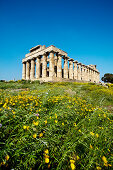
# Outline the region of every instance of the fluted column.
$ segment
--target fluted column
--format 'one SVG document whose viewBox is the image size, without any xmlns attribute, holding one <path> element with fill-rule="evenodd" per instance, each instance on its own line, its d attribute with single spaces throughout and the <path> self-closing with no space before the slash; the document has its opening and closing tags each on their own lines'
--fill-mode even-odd
<svg viewBox="0 0 113 170">
<path fill-rule="evenodd" d="M 43 60 L 42 69 L 42 78 L 45 78 L 47 75 L 47 56 L 46 52 L 43 56 Z"/>
<path fill-rule="evenodd" d="M 50 53 L 49 66 L 49 77 L 53 77 L 54 75 L 54 52 L 52 50 Z"/>
<path fill-rule="evenodd" d="M 78 80 L 81 80 L 81 63 L 78 63 Z"/>
<path fill-rule="evenodd" d="M 87 81 L 87 69 L 85 64 L 84 67 L 84 81 Z"/>
<path fill-rule="evenodd" d="M 57 67 L 57 76 L 58 78 L 62 78 L 62 55 L 60 54 L 58 54 L 58 58 Z"/>
<path fill-rule="evenodd" d="M 25 80 L 26 78 L 26 63 L 23 63 L 22 75 L 22 79 Z"/>
<path fill-rule="evenodd" d="M 85 68 L 85 65 L 83 63 L 82 66 L 81 78 L 84 82 L 85 78 L 85 70 L 84 72 Z"/>
<path fill-rule="evenodd" d="M 30 78 L 30 61 L 27 61 L 26 66 L 26 80 L 29 80 Z"/>
<path fill-rule="evenodd" d="M 34 80 L 35 76 L 35 60 L 33 58 L 31 61 L 31 71 L 30 75 L 31 73 L 30 78 L 32 80 Z"/>
<path fill-rule="evenodd" d="M 78 80 L 77 79 L 77 75 L 78 77 L 77 72 L 77 65 L 78 61 L 74 61 L 73 64 L 74 62 L 74 79 Z"/>
<path fill-rule="evenodd" d="M 55 61 L 54 65 L 55 77 L 57 77 L 57 65 L 58 57 L 56 53 L 54 57 L 54 63 Z"/>
<path fill-rule="evenodd" d="M 36 62 L 36 79 L 39 79 L 40 77 L 40 57 L 37 57 Z"/>
<path fill-rule="evenodd" d="M 69 79 L 73 79 L 73 62 L 74 60 L 73 59 L 69 59 Z"/>
<path fill-rule="evenodd" d="M 65 56 L 63 57 L 64 59 L 64 78 L 67 79 L 68 79 L 68 61 L 69 57 Z"/>
</svg>

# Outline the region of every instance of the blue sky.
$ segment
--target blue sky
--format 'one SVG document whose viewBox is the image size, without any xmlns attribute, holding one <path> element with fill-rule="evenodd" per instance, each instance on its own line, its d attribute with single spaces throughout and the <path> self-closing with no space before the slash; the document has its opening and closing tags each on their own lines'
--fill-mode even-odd
<svg viewBox="0 0 113 170">
<path fill-rule="evenodd" d="M 87 65 L 90 64 L 96 64 L 101 76 L 102 76 L 106 73 L 113 73 L 113 0 L 41 0 L 0 0 L 0 79 L 11 80 L 15 78 L 16 80 L 21 79 L 22 69 L 22 58 L 24 58 L 26 53 L 28 53 L 30 48 L 39 44 L 48 46 L 53 45 L 67 52 L 68 56 L 78 61 Z"/>
</svg>

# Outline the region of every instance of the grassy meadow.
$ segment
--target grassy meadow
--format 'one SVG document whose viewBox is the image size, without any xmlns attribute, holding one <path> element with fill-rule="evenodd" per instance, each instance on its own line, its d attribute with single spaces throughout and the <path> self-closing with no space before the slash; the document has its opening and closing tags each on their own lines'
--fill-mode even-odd
<svg viewBox="0 0 113 170">
<path fill-rule="evenodd" d="M 56 170 L 75 170 L 73 169 L 82 170 L 113 170 L 113 84 L 109 84 L 108 86 L 97 85 L 92 83 L 71 83 L 67 82 L 57 83 L 43 83 L 41 84 L 37 81 L 33 82 L 20 80 L 16 82 L 11 81 L 9 82 L 0 82 L 0 169 L 17 170 L 45 170 L 49 169 Z"/>
</svg>

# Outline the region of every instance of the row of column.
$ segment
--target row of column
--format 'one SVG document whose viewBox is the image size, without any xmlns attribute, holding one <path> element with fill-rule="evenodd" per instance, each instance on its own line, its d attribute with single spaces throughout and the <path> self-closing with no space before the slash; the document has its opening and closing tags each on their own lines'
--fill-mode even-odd
<svg viewBox="0 0 113 170">
<path fill-rule="evenodd" d="M 54 53 L 52 50 L 49 54 L 49 77 L 56 77 L 60 78 L 80 80 L 87 81 L 95 82 L 99 82 L 99 72 L 90 67 L 77 62 L 72 59 L 68 59 L 70 58 L 66 56 L 61 57 L 63 56 L 62 55 L 58 53 Z M 28 61 L 23 63 L 23 66 L 22 79 L 26 79 L 27 80 L 32 79 L 30 80 L 38 79 L 41 77 L 46 79 L 47 75 L 47 70 L 48 54 L 46 53 L 42 56 L 43 57 L 39 56 Z M 62 70 L 62 58 L 64 59 L 64 67 Z M 35 62 L 36 64 L 36 77 L 35 74 Z M 68 67 L 68 60 L 69 62 L 69 70 Z M 55 73 L 55 67 L 57 68 Z M 62 75 L 62 71 L 63 69 L 63 73 Z M 36 63 L 35 61 L 36 59 Z M 42 76 L 41 74 L 42 72 Z M 63 74 L 63 78 L 62 76 Z"/>
</svg>

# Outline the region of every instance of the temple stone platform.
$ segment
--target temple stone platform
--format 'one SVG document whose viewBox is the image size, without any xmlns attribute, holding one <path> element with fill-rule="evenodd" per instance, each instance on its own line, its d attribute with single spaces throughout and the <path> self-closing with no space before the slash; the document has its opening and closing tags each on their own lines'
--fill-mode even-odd
<svg viewBox="0 0 113 170">
<path fill-rule="evenodd" d="M 30 52 L 29 53 L 25 55 L 25 57 L 22 61 L 23 66 L 22 75 L 22 79 L 27 80 L 33 80 L 31 81 L 37 80 L 47 82 L 55 82 L 68 81 L 87 82 L 92 82 L 99 83 L 100 78 L 100 74 L 95 65 L 89 64 L 91 65 L 87 65 L 77 62 L 79 61 L 73 61 L 75 60 L 69 57 L 68 57 L 66 52 L 52 45 L 48 47 L 39 45 L 34 47 L 33 47 L 29 50 Z"/>
</svg>

